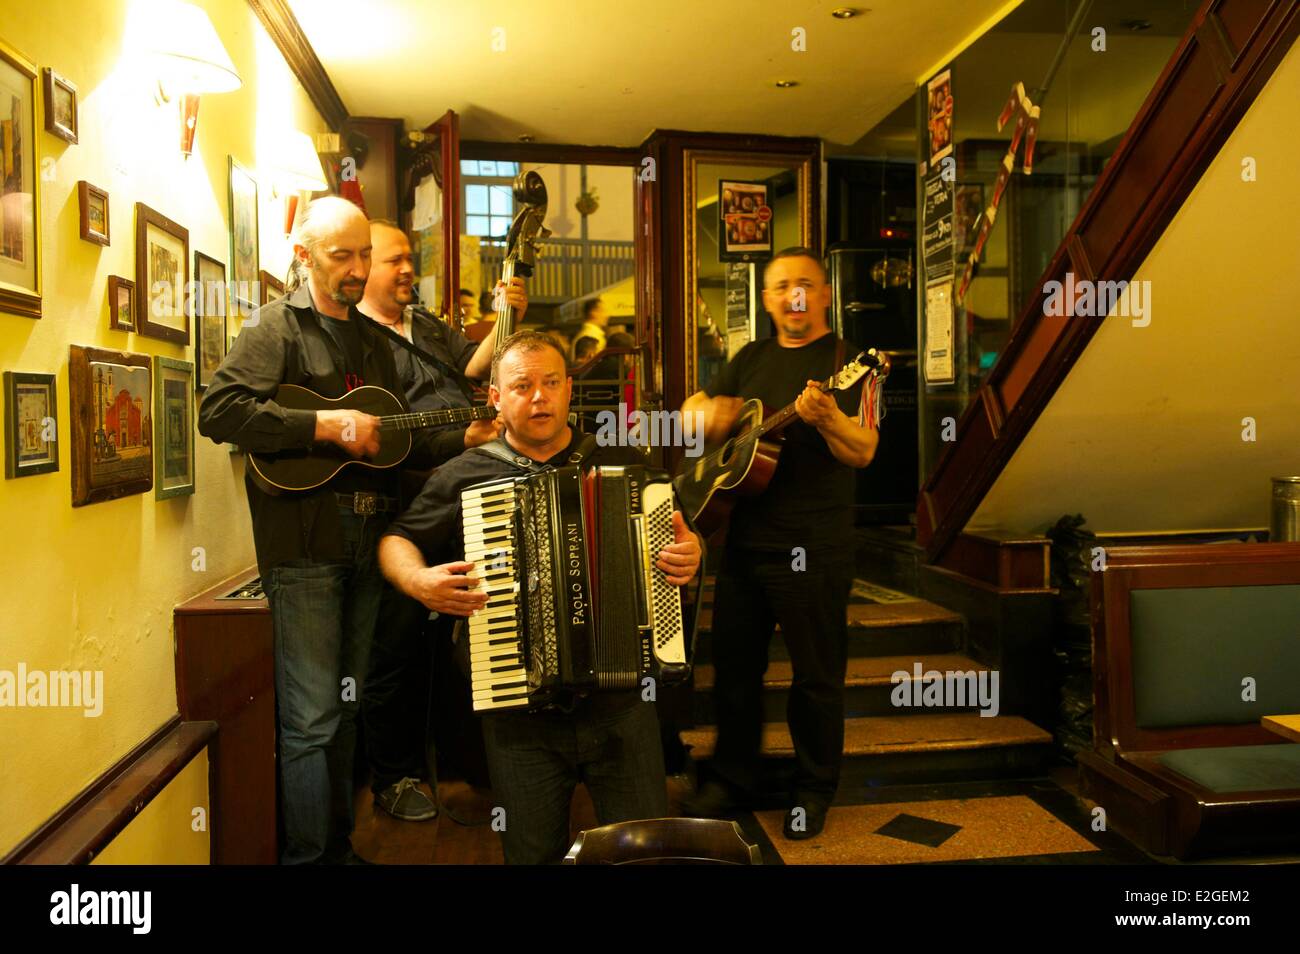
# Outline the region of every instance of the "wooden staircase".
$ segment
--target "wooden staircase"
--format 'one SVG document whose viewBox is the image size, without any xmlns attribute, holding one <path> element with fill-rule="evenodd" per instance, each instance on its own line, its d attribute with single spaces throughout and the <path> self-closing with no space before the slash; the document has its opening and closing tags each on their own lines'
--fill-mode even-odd
<svg viewBox="0 0 1300 954">
<path fill-rule="evenodd" d="M 896 707 L 890 697 L 897 689 L 891 678 L 896 671 L 905 672 L 910 686 L 917 662 L 923 672 L 982 672 L 988 668 L 965 654 L 967 625 L 963 617 L 937 604 L 858 580 L 848 609 L 849 655 L 846 695 L 845 757 L 839 799 L 858 801 L 865 791 L 882 785 L 1041 775 L 1051 754 L 1051 735 L 1018 715 L 981 716 L 974 703 L 955 708 Z M 785 793 L 795 754 L 784 716 L 793 674 L 779 626 L 771 644 L 771 661 L 764 678 L 764 721 L 762 751 L 767 768 L 764 794 L 779 800 Z M 716 737 L 711 694 L 716 674 L 710 658 L 713 580 L 705 583 L 695 670 L 692 709 L 696 726 L 681 733 L 695 763 L 706 764 L 713 755 Z"/>
</svg>

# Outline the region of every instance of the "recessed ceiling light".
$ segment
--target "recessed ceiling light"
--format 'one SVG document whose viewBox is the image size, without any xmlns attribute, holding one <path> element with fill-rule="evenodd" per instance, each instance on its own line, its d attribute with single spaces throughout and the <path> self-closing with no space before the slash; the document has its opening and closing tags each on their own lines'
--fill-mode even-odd
<svg viewBox="0 0 1300 954">
<path fill-rule="evenodd" d="M 518 137 L 518 141 L 524 143 L 531 143 L 535 141 L 535 137 L 530 134 L 523 134 Z"/>
<path fill-rule="evenodd" d="M 852 18 L 869 11 L 850 7 L 842 7 L 834 9 L 831 13 L 832 17 L 837 19 L 846 20 Z"/>
<path fill-rule="evenodd" d="M 791 80 L 779 80 L 775 82 L 775 86 L 782 89 L 791 88 L 799 85 L 797 81 Z"/>
</svg>

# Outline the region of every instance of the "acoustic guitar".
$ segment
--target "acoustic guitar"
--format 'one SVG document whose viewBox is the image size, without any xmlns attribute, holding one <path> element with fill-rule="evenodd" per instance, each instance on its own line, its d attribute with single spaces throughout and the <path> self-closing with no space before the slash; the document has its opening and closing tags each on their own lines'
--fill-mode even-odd
<svg viewBox="0 0 1300 954">
<path fill-rule="evenodd" d="M 776 468 L 781 450 L 780 432 L 798 418 L 794 401 L 774 414 L 767 414 L 764 406 L 757 398 L 744 402 L 731 437 L 715 450 L 692 461 L 685 460 L 673 482 L 682 510 L 691 515 L 699 531 L 707 537 L 723 527 L 738 499 L 757 497 L 768 487 Z M 861 353 L 837 373 L 818 385 L 823 392 L 848 389 L 869 373 L 881 378 L 888 374 L 889 358 L 874 348 Z"/>
<path fill-rule="evenodd" d="M 308 410 L 355 410 L 380 418 L 380 449 L 375 457 L 353 458 L 336 444 L 320 442 L 308 451 L 284 451 L 273 454 L 252 453 L 247 456 L 254 480 L 267 494 L 312 490 L 325 484 L 346 467 L 351 466 L 380 470 L 395 467 L 405 459 L 412 447 L 411 430 L 496 418 L 497 409 L 485 406 L 416 412 L 407 411 L 399 399 L 383 388 L 370 385 L 359 387 L 336 399 L 324 397 L 305 387 L 283 384 L 276 391 L 275 402 L 286 408 Z"/>
</svg>

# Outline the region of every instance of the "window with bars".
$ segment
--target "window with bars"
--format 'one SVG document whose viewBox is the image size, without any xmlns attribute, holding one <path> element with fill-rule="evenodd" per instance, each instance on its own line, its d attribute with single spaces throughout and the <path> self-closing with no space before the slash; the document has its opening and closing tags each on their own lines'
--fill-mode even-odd
<svg viewBox="0 0 1300 954">
<path fill-rule="evenodd" d="M 463 233 L 496 240 L 505 239 L 515 212 L 512 183 L 519 170 L 519 163 L 487 160 L 461 160 L 461 175 L 464 192 L 464 218 L 462 223 Z"/>
</svg>

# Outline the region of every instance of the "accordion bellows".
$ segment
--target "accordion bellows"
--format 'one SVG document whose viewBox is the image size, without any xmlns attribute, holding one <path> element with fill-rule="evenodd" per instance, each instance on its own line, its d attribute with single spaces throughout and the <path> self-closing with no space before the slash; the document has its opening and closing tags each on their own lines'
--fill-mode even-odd
<svg viewBox="0 0 1300 954">
<path fill-rule="evenodd" d="M 489 596 L 486 606 L 468 620 L 474 711 L 543 707 L 562 694 L 637 688 L 648 678 L 669 685 L 689 675 L 687 636 L 680 592 L 654 564 L 659 550 L 672 541 L 673 485 L 665 472 L 637 465 L 621 467 L 566 467 L 472 485 L 461 492 L 465 555 Z"/>
</svg>

